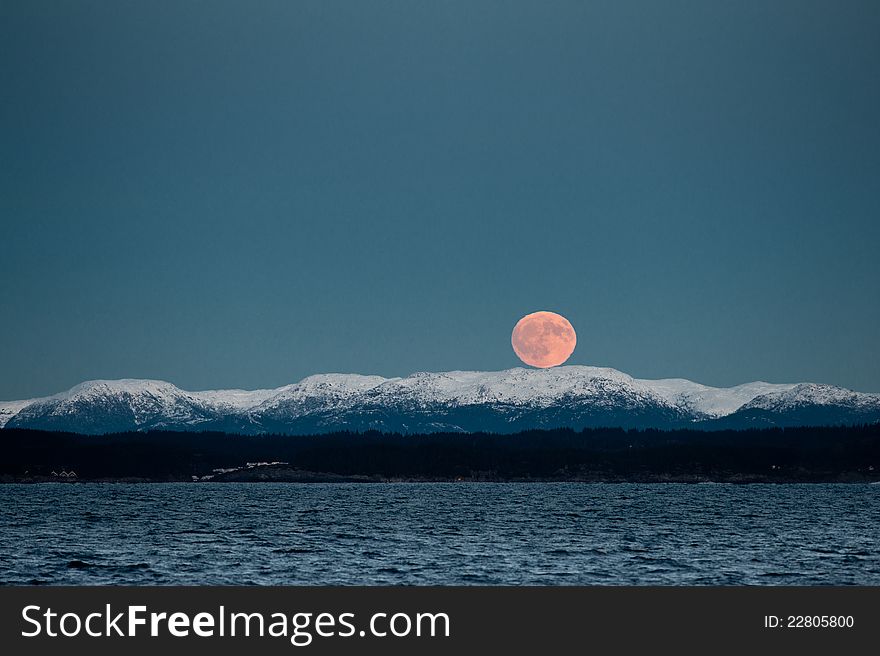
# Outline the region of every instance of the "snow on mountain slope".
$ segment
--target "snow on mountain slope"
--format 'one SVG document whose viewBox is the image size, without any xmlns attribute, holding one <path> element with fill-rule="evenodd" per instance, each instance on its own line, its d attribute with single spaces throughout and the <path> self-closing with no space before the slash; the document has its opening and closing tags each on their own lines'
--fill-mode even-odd
<svg viewBox="0 0 880 656">
<path fill-rule="evenodd" d="M 855 409 L 871 409 L 880 407 L 880 395 L 856 392 L 836 386 L 811 383 L 802 383 L 792 386 L 786 390 L 757 395 L 743 405 L 742 409 L 758 409 L 782 412 L 807 406 L 832 406 L 847 407 Z"/>
<path fill-rule="evenodd" d="M 717 420 L 721 428 L 727 426 L 736 428 L 768 426 L 825 426 L 880 423 L 880 395 L 856 392 L 835 386 L 803 383 L 786 390 L 772 392 L 760 395 L 746 403 L 731 414 Z"/>
<path fill-rule="evenodd" d="M 297 383 L 273 390 L 264 402 L 253 408 L 256 411 L 267 411 L 284 407 L 294 407 L 306 404 L 313 405 L 317 403 L 341 403 L 379 385 L 396 379 L 387 379 L 379 376 L 352 374 L 338 374 L 330 373 L 310 376 Z"/>
<path fill-rule="evenodd" d="M 582 366 L 569 366 L 546 369 L 534 369 L 516 368 L 497 372 L 455 371 L 440 373 L 421 372 L 399 379 L 389 380 L 371 389 L 368 396 L 374 401 L 383 400 L 391 401 L 404 399 L 421 404 L 443 403 L 464 406 L 490 403 L 536 407 L 545 407 L 563 399 L 600 400 L 612 396 L 664 405 L 665 400 L 648 388 L 637 385 L 633 378 L 614 369 Z"/>
<path fill-rule="evenodd" d="M 19 410 L 7 423 L 7 427 L 25 427 L 55 430 L 73 430 L 92 433 L 180 426 L 193 426 L 215 418 L 214 409 L 192 394 L 164 381 L 129 379 L 117 380 L 97 380 L 84 382 L 65 392 L 32 402 Z"/>
<path fill-rule="evenodd" d="M 17 414 L 20 410 L 34 402 L 35 402 L 35 398 L 31 400 L 11 401 L 0 402 L 0 428 L 3 428 L 10 419 Z"/>
<path fill-rule="evenodd" d="M 234 389 L 232 390 L 213 390 L 199 391 L 190 393 L 192 397 L 220 410 L 243 411 L 256 407 L 278 393 L 278 389 L 246 390 Z"/>
<path fill-rule="evenodd" d="M 549 405 L 564 397 L 571 399 L 598 400 L 610 394 L 628 395 L 633 401 L 641 400 L 684 409 L 705 417 L 719 417 L 731 413 L 758 395 L 791 389 L 795 384 L 749 383 L 729 388 L 720 388 L 703 385 L 684 379 L 637 379 L 611 368 L 572 365 L 547 369 L 516 368 L 497 372 L 457 371 L 441 373 L 417 373 L 402 379 L 394 379 L 372 389 L 374 396 L 405 397 L 465 405 L 490 402 L 536 406 Z"/>
<path fill-rule="evenodd" d="M 662 379 L 660 380 L 636 380 L 637 384 L 643 385 L 672 403 L 683 408 L 688 408 L 708 418 L 723 417 L 733 412 L 759 395 L 785 391 L 793 388 L 796 384 L 774 384 L 762 382 L 752 382 L 728 388 L 720 388 L 703 385 L 684 379 Z"/>
<path fill-rule="evenodd" d="M 608 367 L 569 366 L 546 369 L 516 368 L 497 372 L 459 371 L 436 373 L 420 372 L 400 379 L 350 374 L 312 375 L 295 384 L 268 390 L 211 390 L 191 393 L 164 381 L 127 379 L 89 381 L 60 394 L 41 399 L 0 403 L 0 426 L 98 433 L 150 429 L 209 430 L 249 433 L 380 429 L 410 432 L 441 430 L 485 430 L 507 432 L 524 428 L 610 426 L 673 428 L 689 425 L 710 428 L 762 425 L 837 424 L 880 421 L 880 395 L 859 393 L 828 385 L 751 383 L 728 388 L 716 388 L 681 379 L 641 380 Z"/>
<path fill-rule="evenodd" d="M 639 381 L 615 369 L 583 366 L 569 366 L 549 369 L 516 368 L 497 372 L 455 371 L 438 373 L 420 372 L 403 378 L 383 379 L 379 377 L 313 377 L 288 388 L 249 413 L 254 421 L 269 430 L 321 431 L 338 429 L 359 430 L 373 429 L 410 432 L 440 430 L 515 430 L 533 427 L 615 425 L 631 427 L 683 425 L 706 416 L 681 403 L 680 394 L 658 393 L 651 386 L 652 381 Z"/>
</svg>

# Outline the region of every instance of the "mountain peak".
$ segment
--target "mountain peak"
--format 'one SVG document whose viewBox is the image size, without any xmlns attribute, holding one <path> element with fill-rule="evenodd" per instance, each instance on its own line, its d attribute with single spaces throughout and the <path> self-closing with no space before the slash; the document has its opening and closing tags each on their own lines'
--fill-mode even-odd
<svg viewBox="0 0 880 656">
<path fill-rule="evenodd" d="M 171 394 L 182 391 L 171 383 L 159 380 L 143 379 L 97 379 L 83 382 L 66 391 L 48 398 L 73 398 L 93 394 L 141 394 L 145 393 L 160 394 Z"/>
<path fill-rule="evenodd" d="M 844 388 L 832 385 L 811 383 L 801 383 L 792 386 L 788 389 L 774 394 L 763 394 L 756 397 L 746 404 L 743 408 L 756 408 L 768 410 L 781 411 L 797 407 L 841 405 L 853 407 L 861 407 L 870 406 L 877 401 L 878 395 L 857 392 Z"/>
</svg>

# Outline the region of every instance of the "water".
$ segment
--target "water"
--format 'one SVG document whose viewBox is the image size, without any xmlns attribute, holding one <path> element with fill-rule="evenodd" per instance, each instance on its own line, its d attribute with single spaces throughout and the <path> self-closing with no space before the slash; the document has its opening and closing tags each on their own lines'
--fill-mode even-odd
<svg viewBox="0 0 880 656">
<path fill-rule="evenodd" d="M 0 485 L 0 582 L 16 584 L 414 584 L 566 584 L 775 584 L 880 584 L 880 485 L 859 485 L 493 484 L 78 484 Z"/>
</svg>

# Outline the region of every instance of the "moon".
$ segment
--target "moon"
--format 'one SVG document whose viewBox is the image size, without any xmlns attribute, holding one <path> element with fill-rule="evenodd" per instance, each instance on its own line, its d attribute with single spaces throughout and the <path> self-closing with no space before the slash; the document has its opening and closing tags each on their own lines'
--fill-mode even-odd
<svg viewBox="0 0 880 656">
<path fill-rule="evenodd" d="M 564 317 L 556 313 L 547 311 L 538 311 L 525 316 L 518 321 L 513 330 L 511 338 L 512 346 L 517 356 L 526 364 L 540 368 L 547 368 L 561 365 L 570 357 L 576 346 L 576 333 L 570 322 Z"/>
</svg>

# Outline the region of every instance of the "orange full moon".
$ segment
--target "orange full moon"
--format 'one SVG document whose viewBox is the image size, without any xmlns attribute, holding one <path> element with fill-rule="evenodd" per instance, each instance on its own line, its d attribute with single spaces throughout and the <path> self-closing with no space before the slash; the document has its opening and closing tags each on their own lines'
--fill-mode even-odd
<svg viewBox="0 0 880 656">
<path fill-rule="evenodd" d="M 514 351 L 523 362 L 534 367 L 545 368 L 561 365 L 570 357 L 576 346 L 576 334 L 570 322 L 564 317 L 553 312 L 539 311 L 525 316 L 517 322 L 512 332 L 511 341 Z"/>
</svg>

